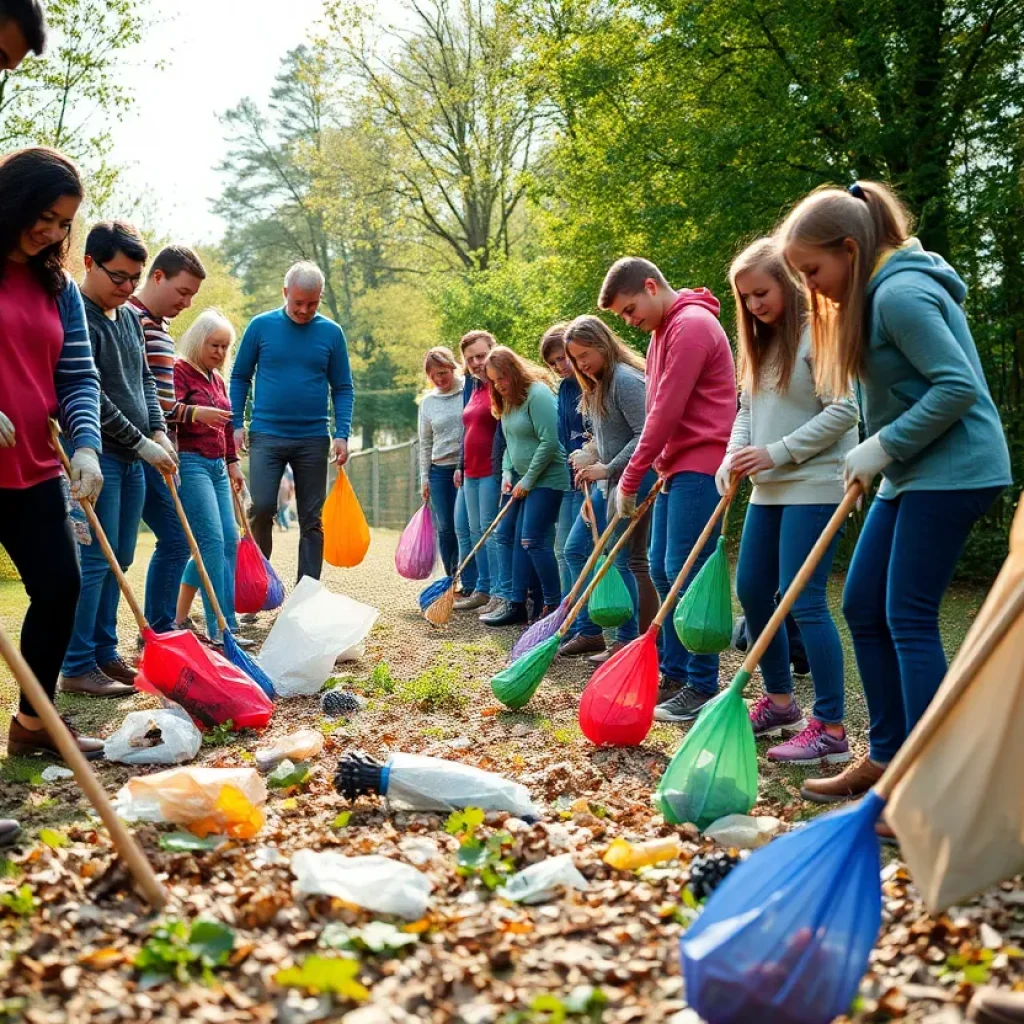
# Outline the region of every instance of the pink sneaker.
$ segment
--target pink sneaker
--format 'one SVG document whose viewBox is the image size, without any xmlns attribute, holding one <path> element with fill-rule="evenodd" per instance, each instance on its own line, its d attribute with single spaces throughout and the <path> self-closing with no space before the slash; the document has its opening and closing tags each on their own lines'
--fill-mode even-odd
<svg viewBox="0 0 1024 1024">
<path fill-rule="evenodd" d="M 847 762 L 852 758 L 845 732 L 842 737 L 835 737 L 827 732 L 824 723 L 811 717 L 809 724 L 803 731 L 788 742 L 769 749 L 766 756 L 769 760 L 794 764 L 838 764 Z"/>
<path fill-rule="evenodd" d="M 785 707 L 778 706 L 767 695 L 763 695 L 748 711 L 755 738 L 772 738 L 795 735 L 804 730 L 806 723 L 799 706 L 795 700 Z"/>
</svg>

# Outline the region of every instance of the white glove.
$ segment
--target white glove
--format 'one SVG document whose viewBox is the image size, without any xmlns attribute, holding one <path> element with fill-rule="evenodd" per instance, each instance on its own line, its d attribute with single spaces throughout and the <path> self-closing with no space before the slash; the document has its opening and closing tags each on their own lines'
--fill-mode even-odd
<svg viewBox="0 0 1024 1024">
<path fill-rule="evenodd" d="M 715 480 L 716 488 L 720 496 L 724 497 L 728 490 L 731 476 L 731 464 L 732 460 L 731 455 L 726 455 L 718 470 L 715 475 Z"/>
<path fill-rule="evenodd" d="M 156 441 L 144 436 L 136 446 L 135 451 L 139 456 L 163 474 L 174 474 L 177 469 L 177 464 L 167 451 Z"/>
<path fill-rule="evenodd" d="M 103 478 L 97 454 L 93 449 L 86 447 L 76 449 L 71 461 L 71 487 L 72 495 L 80 501 L 85 500 L 94 501 L 98 496 L 103 485 Z"/>
<path fill-rule="evenodd" d="M 598 455 L 593 442 L 589 442 L 581 448 L 569 454 L 569 459 L 575 470 L 580 470 L 592 466 L 598 462 Z"/>
<path fill-rule="evenodd" d="M 850 451 L 846 458 L 843 473 L 844 488 L 848 489 L 854 481 L 859 482 L 866 493 L 876 476 L 894 460 L 886 451 L 876 433 Z"/>
<path fill-rule="evenodd" d="M 616 493 L 616 509 L 620 517 L 624 519 L 631 519 L 636 514 L 637 506 L 637 494 L 625 492 L 619 487 Z"/>
<path fill-rule="evenodd" d="M 176 466 L 180 464 L 179 455 L 168 435 L 163 431 L 156 431 L 152 436 L 152 440 L 156 441 L 170 456 L 173 459 Z"/>
<path fill-rule="evenodd" d="M 512 487 L 512 476 L 511 472 L 503 472 L 502 477 L 502 493 L 507 493 L 511 491 Z"/>
<path fill-rule="evenodd" d="M 14 425 L 8 417 L 0 410 L 0 447 L 14 447 L 16 442 L 16 433 Z"/>
</svg>

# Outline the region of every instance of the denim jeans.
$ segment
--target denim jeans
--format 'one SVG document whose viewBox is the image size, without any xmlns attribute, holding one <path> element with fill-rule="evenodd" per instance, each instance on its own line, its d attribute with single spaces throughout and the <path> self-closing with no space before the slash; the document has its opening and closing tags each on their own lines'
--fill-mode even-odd
<svg viewBox="0 0 1024 1024">
<path fill-rule="evenodd" d="M 473 545 L 470 523 L 465 491 L 465 481 L 463 486 L 457 489 L 454 513 L 459 565 L 463 563 L 468 557 Z M 477 558 L 468 561 L 460 576 L 460 582 L 463 593 L 467 595 L 477 589 L 478 575 Z"/>
<path fill-rule="evenodd" d="M 179 581 L 189 557 L 189 547 L 168 487 L 161 473 L 147 463 L 142 463 L 146 489 L 142 518 L 156 536 L 156 545 L 147 571 L 144 610 L 146 618 L 157 633 L 169 631 L 173 626 Z"/>
<path fill-rule="evenodd" d="M 478 478 L 464 477 L 460 493 L 467 513 L 470 538 L 469 550 L 479 541 L 482 534 L 492 523 L 497 512 L 500 493 L 500 483 L 491 475 Z M 492 534 L 474 558 L 476 576 L 473 590 L 490 595 L 495 594 L 498 583 L 497 563 L 498 559 L 497 546 Z M 464 582 L 464 589 L 470 585 Z"/>
<path fill-rule="evenodd" d="M 202 560 L 229 628 L 234 632 L 237 628 L 234 606 L 234 579 L 238 542 L 238 533 L 234 517 L 231 487 L 225 460 L 207 458 L 195 453 L 183 452 L 180 457 L 181 498 L 190 526 L 197 542 Z M 204 586 L 202 593 L 208 635 L 215 640 L 220 636 L 215 614 Z M 189 583 L 194 577 L 190 572 L 184 582 Z"/>
<path fill-rule="evenodd" d="M 1002 487 L 956 491 L 909 491 L 893 499 L 874 498 L 852 558 L 843 596 L 843 610 L 852 635 L 856 659 L 869 710 L 869 754 L 874 761 L 889 763 L 933 698 L 948 668 L 939 631 L 939 607 L 972 526 L 992 506 Z"/>
<path fill-rule="evenodd" d="M 306 575 L 319 580 L 323 563 L 323 540 L 322 509 L 326 497 L 328 460 L 331 444 L 327 436 L 296 439 L 250 432 L 250 488 L 253 500 L 252 519 L 252 533 L 263 554 L 269 559 L 272 553 L 274 521 L 277 511 L 280 484 L 286 465 L 291 465 L 294 477 L 299 530 L 298 580 Z"/>
<path fill-rule="evenodd" d="M 433 464 L 429 468 L 430 503 L 433 520 L 438 539 L 439 552 L 446 576 L 452 575 L 457 567 L 460 556 L 456 532 L 455 513 L 457 490 L 454 483 L 455 466 L 449 466 Z"/>
<path fill-rule="evenodd" d="M 570 565 L 565 553 L 565 548 L 574 525 L 578 518 L 584 502 L 583 491 L 574 489 L 564 493 L 557 521 L 554 545 L 555 556 L 558 565 L 561 587 L 563 595 L 570 590 L 578 569 L 574 571 Z"/>
<path fill-rule="evenodd" d="M 702 531 L 712 516 L 719 499 L 713 475 L 684 471 L 670 477 L 655 502 L 650 550 L 651 576 L 663 602 Z M 713 694 L 718 692 L 718 655 L 695 655 L 685 649 L 671 624 L 672 608 L 660 635 L 661 671 L 668 678 L 688 685 L 700 693 Z M 697 559 L 680 593 L 685 591 L 715 548 L 720 529 L 718 524 Z"/>
<path fill-rule="evenodd" d="M 65 676 L 78 676 L 113 660 L 117 654 L 117 615 L 120 593 L 117 582 L 95 537 L 91 544 L 81 546 L 82 584 L 72 637 L 61 670 Z M 123 462 L 108 455 L 100 455 L 100 463 L 105 483 L 95 503 L 95 510 L 122 570 L 127 570 L 133 561 L 145 497 L 146 485 L 141 461 Z"/>
<path fill-rule="evenodd" d="M 544 605 L 556 606 L 561 598 L 558 570 L 553 548 L 554 536 L 558 513 L 564 492 L 546 487 L 536 487 L 523 499 L 516 502 L 517 507 L 503 518 L 495 533 L 504 577 L 511 581 L 509 600 L 519 603 L 525 602 L 531 582 L 531 566 L 539 578 Z"/>
<path fill-rule="evenodd" d="M 750 642 L 756 640 L 776 609 L 775 591 L 785 592 L 836 508 L 835 504 L 801 505 L 750 505 L 747 510 L 736 573 L 736 592 L 745 614 Z M 844 667 L 840 638 L 827 603 L 826 587 L 839 538 L 837 534 L 792 608 L 792 614 L 802 637 L 815 688 L 814 717 L 830 725 L 842 722 L 844 714 Z M 767 693 L 785 694 L 793 692 L 787 629 L 780 628 L 764 653 L 760 665 Z"/>
</svg>

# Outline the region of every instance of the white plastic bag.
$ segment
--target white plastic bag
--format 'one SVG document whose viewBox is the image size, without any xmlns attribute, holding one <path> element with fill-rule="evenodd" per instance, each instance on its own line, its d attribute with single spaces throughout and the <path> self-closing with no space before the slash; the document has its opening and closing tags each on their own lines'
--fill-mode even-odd
<svg viewBox="0 0 1024 1024">
<path fill-rule="evenodd" d="M 723 817 L 715 821 L 704 830 L 704 836 L 722 846 L 740 849 L 755 849 L 768 843 L 780 831 L 781 823 L 779 819 L 769 816 L 761 816 L 753 817 L 741 814 L 731 814 Z"/>
<path fill-rule="evenodd" d="M 139 765 L 162 764 L 180 764 L 193 760 L 201 749 L 202 739 L 200 732 L 183 708 L 130 712 L 118 729 L 104 743 L 104 756 L 107 761 Z"/>
<path fill-rule="evenodd" d="M 505 899 L 526 904 L 537 904 L 553 898 L 563 889 L 587 890 L 589 886 L 587 881 L 573 864 L 572 854 L 566 854 L 549 858 L 528 867 L 512 876 L 504 887 L 497 890 L 497 895 Z"/>
<path fill-rule="evenodd" d="M 296 878 L 294 892 L 296 896 L 327 895 L 380 914 L 392 914 L 411 920 L 418 920 L 424 916 L 433 885 L 428 877 L 410 865 L 379 855 L 348 857 L 337 853 L 304 849 L 294 854 L 291 860 L 291 869 Z"/>
<path fill-rule="evenodd" d="M 284 604 L 261 650 L 260 665 L 271 679 L 280 698 L 316 694 L 331 675 L 335 661 L 363 643 L 379 614 L 378 610 L 343 595 L 330 592 L 320 582 L 304 576 Z"/>
<path fill-rule="evenodd" d="M 280 739 L 271 748 L 262 748 L 255 751 L 256 764 L 260 771 L 268 772 L 285 760 L 296 762 L 308 761 L 322 752 L 324 744 L 323 734 L 311 729 L 301 729 Z"/>
</svg>

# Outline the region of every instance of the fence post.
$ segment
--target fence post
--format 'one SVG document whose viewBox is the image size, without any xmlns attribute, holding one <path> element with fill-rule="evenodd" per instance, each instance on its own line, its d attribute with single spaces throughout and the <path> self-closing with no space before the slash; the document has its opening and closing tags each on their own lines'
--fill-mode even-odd
<svg viewBox="0 0 1024 1024">
<path fill-rule="evenodd" d="M 408 513 L 406 520 L 410 519 L 418 507 L 419 488 L 418 483 L 418 441 L 414 440 L 410 442 L 410 461 L 408 477 Z"/>
<path fill-rule="evenodd" d="M 379 479 L 380 475 L 379 454 L 379 448 L 373 447 L 371 455 L 371 509 L 372 523 L 375 528 L 379 527 L 380 519 L 380 494 Z"/>
</svg>

